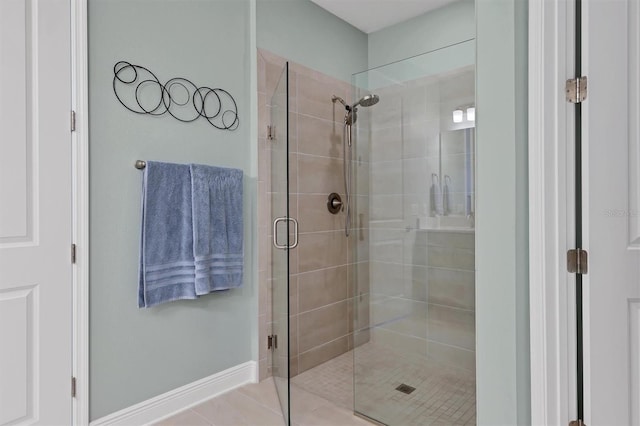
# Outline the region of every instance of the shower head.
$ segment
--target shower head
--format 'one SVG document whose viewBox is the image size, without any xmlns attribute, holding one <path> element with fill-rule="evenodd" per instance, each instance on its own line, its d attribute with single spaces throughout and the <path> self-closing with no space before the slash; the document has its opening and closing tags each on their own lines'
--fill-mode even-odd
<svg viewBox="0 0 640 426">
<path fill-rule="evenodd" d="M 369 94 L 360 99 L 357 103 L 354 104 L 352 108 L 354 108 L 358 106 L 359 105 L 363 107 L 369 107 L 374 105 L 378 103 L 379 101 L 379 96 L 374 94 Z"/>
<path fill-rule="evenodd" d="M 345 106 L 346 111 L 345 120 L 345 124 L 352 125 L 357 119 L 357 106 L 368 107 L 373 106 L 379 102 L 379 96 L 374 94 L 370 94 L 363 97 L 357 102 L 351 106 L 347 105 L 345 101 L 341 98 L 337 96 L 332 96 L 332 101 L 334 104 L 338 102 Z"/>
<path fill-rule="evenodd" d="M 364 96 L 357 102 L 350 107 L 346 107 L 348 112 L 345 118 L 345 122 L 351 125 L 355 123 L 357 119 L 357 113 L 358 109 L 357 108 L 358 106 L 367 107 L 373 106 L 379 102 L 379 96 L 374 94 L 370 94 Z"/>
</svg>

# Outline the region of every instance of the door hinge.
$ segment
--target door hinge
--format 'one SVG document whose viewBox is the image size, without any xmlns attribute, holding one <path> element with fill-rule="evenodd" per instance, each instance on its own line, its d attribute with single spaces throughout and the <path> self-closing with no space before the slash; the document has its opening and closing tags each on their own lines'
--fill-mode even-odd
<svg viewBox="0 0 640 426">
<path fill-rule="evenodd" d="M 275 140 L 276 138 L 276 130 L 275 126 L 268 125 L 267 128 L 267 139 L 270 140 Z"/>
<path fill-rule="evenodd" d="M 71 123 L 70 121 L 71 126 L 71 130 L 72 132 L 76 131 L 76 112 L 72 110 L 71 113 Z"/>
<path fill-rule="evenodd" d="M 569 426 L 586 426 L 583 420 L 574 420 L 569 422 Z"/>
<path fill-rule="evenodd" d="M 71 260 L 72 264 L 75 264 L 76 262 L 76 244 L 72 244 L 71 247 Z"/>
<path fill-rule="evenodd" d="M 572 249 L 567 252 L 567 268 L 569 273 L 583 274 L 587 274 L 588 270 L 588 255 L 587 251 L 580 249 Z"/>
<path fill-rule="evenodd" d="M 278 347 L 277 340 L 277 335 L 269 335 L 271 336 L 267 336 L 268 341 L 267 346 L 268 346 L 267 349 L 271 349 L 276 348 Z"/>
<path fill-rule="evenodd" d="M 73 377 L 71 379 L 71 395 L 74 399 L 76 396 L 76 379 L 77 378 Z"/>
<path fill-rule="evenodd" d="M 587 96 L 587 76 L 566 80 L 565 90 L 566 98 L 567 102 L 574 103 L 580 103 L 586 100 Z"/>
</svg>

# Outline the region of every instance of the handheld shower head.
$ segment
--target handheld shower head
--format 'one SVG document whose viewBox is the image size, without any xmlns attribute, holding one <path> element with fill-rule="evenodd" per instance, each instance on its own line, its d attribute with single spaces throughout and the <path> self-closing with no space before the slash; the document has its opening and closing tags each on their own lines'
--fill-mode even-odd
<svg viewBox="0 0 640 426">
<path fill-rule="evenodd" d="M 373 94 L 369 94 L 360 99 L 357 103 L 354 104 L 352 108 L 354 108 L 359 105 L 363 107 L 369 107 L 374 105 L 378 103 L 380 99 L 378 95 Z"/>
<path fill-rule="evenodd" d="M 345 233 L 347 237 L 350 235 L 351 221 L 350 197 L 351 193 L 352 159 L 351 153 L 352 139 L 352 126 L 357 120 L 357 106 L 368 107 L 373 106 L 379 102 L 379 95 L 370 94 L 365 96 L 351 106 L 347 105 L 343 99 L 334 95 L 332 98 L 333 103 L 339 101 L 345 106 L 346 112 L 344 120 L 343 147 L 343 169 L 345 186 L 346 202 Z"/>
</svg>

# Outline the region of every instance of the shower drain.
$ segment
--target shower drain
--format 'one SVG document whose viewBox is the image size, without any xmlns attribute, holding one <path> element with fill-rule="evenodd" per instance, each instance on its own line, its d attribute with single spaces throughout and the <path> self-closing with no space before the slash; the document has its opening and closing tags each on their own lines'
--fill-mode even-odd
<svg viewBox="0 0 640 426">
<path fill-rule="evenodd" d="M 406 394 L 410 394 L 417 389 L 404 383 L 400 385 L 395 389 Z"/>
</svg>

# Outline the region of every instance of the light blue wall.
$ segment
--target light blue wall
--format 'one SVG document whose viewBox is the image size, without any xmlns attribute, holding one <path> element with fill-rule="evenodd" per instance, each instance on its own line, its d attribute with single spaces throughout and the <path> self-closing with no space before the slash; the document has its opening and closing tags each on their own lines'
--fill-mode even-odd
<svg viewBox="0 0 640 426">
<path fill-rule="evenodd" d="M 90 218 L 91 222 L 90 331 L 90 415 L 95 419 L 194 381 L 255 358 L 257 305 L 254 250 L 256 187 L 255 144 L 250 127 L 252 113 L 250 75 L 255 55 L 250 38 L 250 0 L 89 0 L 90 110 Z M 141 173 L 132 166 L 137 159 L 186 163 L 193 162 L 239 168 L 245 170 L 245 279 L 243 288 L 205 296 L 195 301 L 180 301 L 141 310 L 136 305 L 140 216 Z M 202 120 L 192 123 L 181 123 L 169 116 L 157 117 L 141 116 L 125 110 L 117 101 L 112 90 L 113 65 L 121 60 L 143 65 L 154 71 L 161 81 L 181 75 L 198 84 L 224 88 L 233 94 L 238 104 L 240 127 L 234 132 L 217 130 Z"/>
<path fill-rule="evenodd" d="M 368 67 L 372 68 L 428 52 L 465 41 L 475 37 L 475 19 L 474 2 L 470 0 L 462 0 L 452 4 L 392 26 L 369 34 L 368 49 Z M 473 62 L 473 57 L 471 57 L 469 64 Z"/>
<path fill-rule="evenodd" d="M 516 180 L 517 184 L 516 193 L 516 247 L 517 251 L 516 268 L 517 292 L 516 296 L 517 316 L 517 373 L 518 405 L 518 425 L 529 425 L 531 421 L 531 393 L 530 340 L 529 279 L 529 230 L 528 201 L 529 197 L 528 184 L 528 0 L 515 0 L 515 40 L 516 54 L 515 61 L 516 133 L 516 140 L 522 142 L 516 144 Z"/>
<path fill-rule="evenodd" d="M 345 81 L 349 82 L 353 73 L 368 69 L 367 53 L 368 49 L 368 40 L 367 35 L 308 0 L 257 0 L 257 46 L 297 63 Z"/>
<path fill-rule="evenodd" d="M 478 187 L 476 244 L 476 298 L 478 425 L 530 425 L 528 285 L 527 110 L 527 29 L 526 0 L 478 0 L 477 5 L 477 182 Z"/>
<path fill-rule="evenodd" d="M 473 39 L 453 45 L 400 61 L 393 62 L 387 65 L 378 67 L 353 76 L 352 82 L 355 86 L 373 91 L 396 84 L 436 75 L 453 70 L 475 65 L 475 55 L 476 51 L 475 40 Z"/>
</svg>

